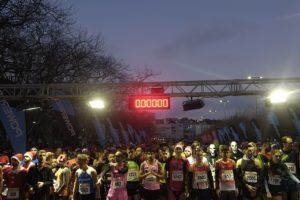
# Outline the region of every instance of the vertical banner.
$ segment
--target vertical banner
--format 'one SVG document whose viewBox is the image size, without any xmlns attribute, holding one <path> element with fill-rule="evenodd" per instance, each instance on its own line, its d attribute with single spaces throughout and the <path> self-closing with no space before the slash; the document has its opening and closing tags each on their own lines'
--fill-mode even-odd
<svg viewBox="0 0 300 200">
<path fill-rule="evenodd" d="M 256 141 L 260 141 L 261 143 L 262 139 L 262 133 L 260 127 L 255 119 L 251 119 L 253 120 L 250 120 L 250 124 L 254 130 L 256 134 Z"/>
<path fill-rule="evenodd" d="M 297 132 L 297 135 L 300 136 L 300 122 L 298 117 L 295 111 L 293 110 L 295 109 L 290 108 L 286 109 L 288 110 L 288 113 L 295 128 Z"/>
<path fill-rule="evenodd" d="M 105 129 L 105 125 L 101 123 L 95 113 L 93 113 L 94 119 L 94 123 L 93 121 L 95 129 L 98 140 L 99 143 L 101 147 L 105 147 L 106 143 Z"/>
<path fill-rule="evenodd" d="M 247 127 L 247 126 L 244 122 L 240 122 L 239 125 L 239 127 L 241 130 L 246 141 L 247 139 L 248 141 Z"/>
<path fill-rule="evenodd" d="M 15 108 L 10 107 L 9 103 L 5 100 L 1 100 L 0 103 L 0 118 L 5 129 L 8 140 L 9 139 L 12 146 L 14 150 L 14 152 L 19 153 L 25 153 L 26 151 L 26 128 L 25 113 L 22 111 L 18 111 L 17 112 Z"/>
<path fill-rule="evenodd" d="M 128 133 L 124 128 L 121 122 L 119 122 L 120 129 L 121 133 L 122 136 L 125 144 L 128 145 L 129 143 L 129 138 Z"/>
<path fill-rule="evenodd" d="M 131 142 L 136 143 L 137 142 L 134 135 L 134 130 L 132 126 L 128 124 L 127 127 L 128 132 L 131 139 L 130 140 Z"/>
<path fill-rule="evenodd" d="M 240 138 L 239 139 L 239 135 L 234 125 L 231 125 L 228 127 L 231 133 L 231 134 L 233 137 L 235 141 L 239 142 Z"/>
<path fill-rule="evenodd" d="M 275 132 L 278 139 L 282 138 L 281 137 L 281 135 L 279 129 L 279 125 L 280 127 L 279 121 L 275 113 L 271 111 L 268 114 L 267 119 L 268 117 L 268 121 L 271 125 Z"/>
<path fill-rule="evenodd" d="M 217 130 L 218 136 L 220 143 L 220 144 L 224 144 L 226 142 L 225 135 L 225 134 L 221 128 L 218 128 Z"/>
<path fill-rule="evenodd" d="M 119 131 L 113 127 L 112 123 L 111 123 L 110 119 L 107 119 L 108 124 L 109 126 L 109 130 L 111 134 L 113 141 L 116 145 L 119 145 L 120 144 Z"/>
<path fill-rule="evenodd" d="M 61 112 L 61 115 L 65 123 L 67 130 L 70 132 L 71 136 L 75 136 L 76 134 L 76 133 L 68 115 L 70 113 L 71 115 L 73 110 L 73 116 L 74 114 L 74 112 L 73 107 L 69 107 L 72 106 L 67 100 L 62 101 L 60 100 L 53 100 L 50 105 L 53 109 Z M 66 103 L 69 106 L 65 107 Z M 70 110 L 68 109 L 73 108 Z"/>
</svg>

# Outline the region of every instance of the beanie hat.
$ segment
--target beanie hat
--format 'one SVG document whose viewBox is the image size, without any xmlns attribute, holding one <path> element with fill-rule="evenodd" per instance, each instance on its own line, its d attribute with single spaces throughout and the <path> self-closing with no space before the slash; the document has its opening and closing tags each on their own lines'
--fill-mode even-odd
<svg viewBox="0 0 300 200">
<path fill-rule="evenodd" d="M 26 152 L 24 155 L 24 157 L 27 156 L 31 158 L 32 161 L 33 157 L 33 154 L 30 150 L 30 152 Z"/>
<path fill-rule="evenodd" d="M 182 151 L 183 149 L 182 145 L 178 144 L 176 144 L 175 149 L 178 148 L 180 148 Z"/>
<path fill-rule="evenodd" d="M 185 151 L 193 152 L 192 151 L 192 150 L 191 146 L 187 146 L 185 149 Z"/>
<path fill-rule="evenodd" d="M 23 155 L 19 153 L 17 154 L 15 154 L 15 155 L 10 158 L 12 159 L 14 159 L 17 160 L 20 164 L 23 159 Z"/>
</svg>

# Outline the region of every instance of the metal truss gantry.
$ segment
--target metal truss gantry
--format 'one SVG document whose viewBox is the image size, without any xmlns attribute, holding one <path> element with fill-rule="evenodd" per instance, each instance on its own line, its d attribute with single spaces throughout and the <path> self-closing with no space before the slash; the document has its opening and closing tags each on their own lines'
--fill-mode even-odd
<svg viewBox="0 0 300 200">
<path fill-rule="evenodd" d="M 231 96 L 264 95 L 274 89 L 279 87 L 291 90 L 299 90 L 300 86 L 300 77 L 294 77 L 290 78 L 274 78 L 252 79 L 213 80 L 185 81 L 153 82 L 139 82 L 117 83 L 78 84 L 74 83 L 58 84 L 26 84 L 22 85 L 8 84 L 0 84 L 0 99 L 15 100 L 27 98 L 40 99 L 78 98 L 88 98 L 99 95 L 108 95 L 114 98 L 127 98 L 132 95 L 168 95 L 171 97 L 202 97 L 207 98 Z M 154 94 L 153 91 L 161 91 L 159 92 Z"/>
</svg>

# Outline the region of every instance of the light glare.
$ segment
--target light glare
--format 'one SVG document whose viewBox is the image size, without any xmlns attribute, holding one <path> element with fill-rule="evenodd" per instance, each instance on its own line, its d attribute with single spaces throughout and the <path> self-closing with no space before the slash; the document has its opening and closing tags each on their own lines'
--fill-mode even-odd
<svg viewBox="0 0 300 200">
<path fill-rule="evenodd" d="M 288 96 L 288 92 L 281 90 L 277 90 L 273 92 L 272 92 L 269 98 L 270 98 L 270 102 L 273 104 L 284 103 L 287 101 Z"/>
<path fill-rule="evenodd" d="M 89 102 L 90 107 L 94 109 L 101 109 L 105 108 L 105 105 L 103 100 L 93 100 Z"/>
</svg>

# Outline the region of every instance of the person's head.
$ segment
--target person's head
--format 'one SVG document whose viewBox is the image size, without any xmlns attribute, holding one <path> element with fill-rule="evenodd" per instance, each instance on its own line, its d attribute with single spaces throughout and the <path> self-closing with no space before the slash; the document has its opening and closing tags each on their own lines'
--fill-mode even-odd
<svg viewBox="0 0 300 200">
<path fill-rule="evenodd" d="M 143 152 L 143 148 L 140 146 L 138 146 L 135 151 L 135 153 L 137 157 L 141 157 Z"/>
<path fill-rule="evenodd" d="M 233 154 L 236 154 L 238 151 L 238 143 L 236 141 L 232 141 L 230 144 L 230 147 Z"/>
<path fill-rule="evenodd" d="M 65 165 L 67 161 L 67 155 L 66 154 L 62 154 L 58 156 L 57 161 L 57 165 L 60 167 L 66 166 Z"/>
<path fill-rule="evenodd" d="M 126 155 L 121 151 L 117 151 L 115 154 L 116 162 L 119 163 L 120 163 L 126 160 Z"/>
<path fill-rule="evenodd" d="M 83 168 L 87 166 L 88 160 L 88 156 L 85 154 L 78 154 L 77 157 L 77 161 L 78 167 L 82 169 Z"/>
<path fill-rule="evenodd" d="M 195 157 L 197 161 L 202 161 L 203 157 L 203 153 L 204 153 L 202 148 L 199 146 L 195 146 Z"/>
<path fill-rule="evenodd" d="M 52 163 L 54 157 L 54 153 L 52 152 L 46 152 L 45 158 L 45 162 L 49 164 L 53 164 Z"/>
<path fill-rule="evenodd" d="M 18 168 L 16 167 L 20 166 L 21 162 L 23 159 L 23 155 L 21 154 L 15 154 L 15 155 L 11 157 L 11 164 L 14 168 Z"/>
<path fill-rule="evenodd" d="M 166 161 L 170 156 L 170 151 L 168 147 L 167 146 L 163 146 L 160 150 L 160 159 L 163 159 L 161 160 Z"/>
<path fill-rule="evenodd" d="M 229 155 L 229 146 L 227 145 L 220 145 L 219 148 L 219 153 L 222 159 L 226 159 L 229 157 L 228 153 Z"/>
<path fill-rule="evenodd" d="M 135 146 L 131 145 L 127 148 L 127 151 L 128 159 L 133 159 L 135 156 Z"/>
<path fill-rule="evenodd" d="M 244 155 L 248 158 L 250 159 L 251 158 L 256 154 L 253 153 L 257 150 L 256 149 L 252 144 L 248 143 L 249 144 L 245 145 L 244 150 Z"/>
<path fill-rule="evenodd" d="M 38 163 L 44 163 L 45 159 L 44 161 L 44 152 L 45 151 L 41 150 L 37 152 L 37 155 Z"/>
<path fill-rule="evenodd" d="M 208 149 L 209 153 L 211 156 L 215 156 L 216 154 L 216 145 L 214 144 L 210 144 Z"/>
<path fill-rule="evenodd" d="M 35 147 L 33 147 L 29 150 L 33 153 L 34 156 L 37 155 L 38 151 L 39 150 Z"/>
<path fill-rule="evenodd" d="M 185 156 L 187 159 L 190 155 L 191 157 L 192 151 L 192 150 L 191 146 L 187 146 L 184 151 Z"/>
<path fill-rule="evenodd" d="M 112 163 L 116 162 L 116 157 L 114 152 L 109 152 L 107 155 L 107 159 L 108 163 Z"/>
<path fill-rule="evenodd" d="M 279 149 L 275 149 L 270 153 L 272 153 L 272 157 L 271 160 L 272 158 L 272 163 L 277 164 L 279 164 L 281 162 L 282 154 L 283 154 L 281 150 Z"/>
<path fill-rule="evenodd" d="M 149 161 L 153 161 L 155 158 L 156 152 L 154 148 L 147 148 L 145 153 L 146 153 L 147 158 Z"/>
<path fill-rule="evenodd" d="M 281 143 L 282 141 L 283 150 L 287 151 L 292 150 L 293 144 L 293 140 L 292 138 L 288 136 L 284 136 L 283 138 L 282 136 Z"/>
<path fill-rule="evenodd" d="M 182 152 L 183 152 L 183 147 L 179 144 L 177 144 L 174 149 L 174 152 L 176 157 L 180 157 Z"/>
<path fill-rule="evenodd" d="M 28 163 L 32 161 L 33 157 L 33 153 L 29 151 L 30 152 L 26 152 L 24 155 L 24 159 L 25 163 Z"/>
</svg>

